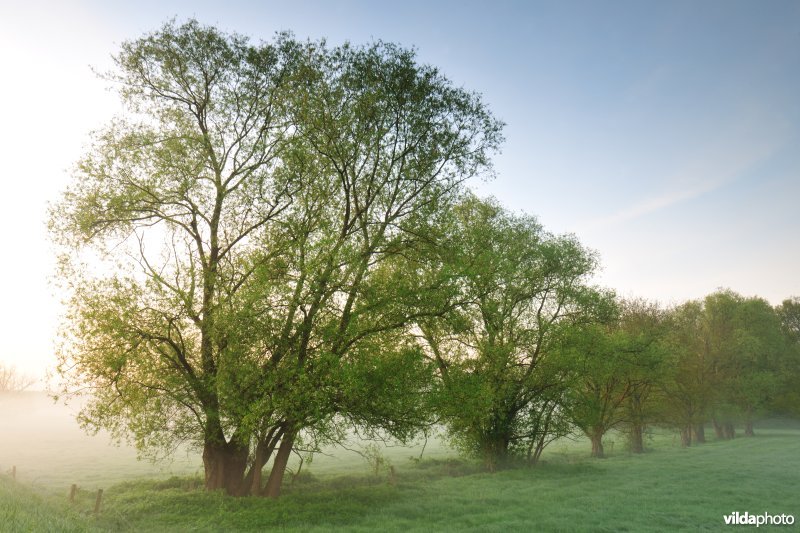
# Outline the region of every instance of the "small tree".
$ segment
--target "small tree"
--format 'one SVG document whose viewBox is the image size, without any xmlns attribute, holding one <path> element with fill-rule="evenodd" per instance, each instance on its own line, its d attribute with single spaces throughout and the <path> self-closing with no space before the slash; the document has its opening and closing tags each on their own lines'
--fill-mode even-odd
<svg viewBox="0 0 800 533">
<path fill-rule="evenodd" d="M 0 363 L 0 393 L 9 392 L 20 392 L 25 390 L 32 386 L 35 382 L 34 379 L 18 372 L 15 366 L 11 365 L 7 365 L 4 363 Z"/>
</svg>

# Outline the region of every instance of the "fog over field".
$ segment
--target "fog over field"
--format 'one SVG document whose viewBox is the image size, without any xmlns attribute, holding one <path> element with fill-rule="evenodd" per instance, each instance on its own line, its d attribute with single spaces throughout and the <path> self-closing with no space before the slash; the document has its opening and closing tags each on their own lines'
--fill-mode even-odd
<svg viewBox="0 0 800 533">
<path fill-rule="evenodd" d="M 0 393 L 0 473 L 7 474 L 15 465 L 19 481 L 56 491 L 65 491 L 74 483 L 88 490 L 106 487 L 116 483 L 141 479 L 195 476 L 203 477 L 203 468 L 200 453 L 188 446 L 180 447 L 171 454 L 155 460 L 139 456 L 133 446 L 126 443 L 115 443 L 108 432 L 102 431 L 92 436 L 78 426 L 76 419 L 80 403 L 74 400 L 66 404 L 62 401 L 56 402 L 45 392 Z M 314 456 L 311 464 L 305 463 L 303 467 L 317 475 L 332 475 L 350 473 L 362 475 L 370 471 L 370 467 L 364 457 L 358 453 L 371 443 L 353 438 L 347 449 L 341 447 L 327 448 Z M 432 436 L 427 442 L 420 440 L 408 447 L 390 443 L 380 443 L 381 453 L 390 464 L 404 465 L 414 458 L 438 459 L 451 456 L 455 453 Z M 295 470 L 299 461 L 295 456 L 289 467 Z"/>
<path fill-rule="evenodd" d="M 101 487 L 120 480 L 146 477 L 195 474 L 202 465 L 199 455 L 180 449 L 170 461 L 155 464 L 147 460 L 138 461 L 136 452 L 130 445 L 113 445 L 109 433 L 102 431 L 95 435 L 88 435 L 76 423 L 77 406 L 56 403 L 45 392 L 24 392 L 20 393 L 0 394 L 0 416 L 2 431 L 0 442 L 0 469 L 4 472 L 16 466 L 18 480 L 49 487 L 62 486 L 66 488 L 75 483 L 87 487 Z"/>
</svg>

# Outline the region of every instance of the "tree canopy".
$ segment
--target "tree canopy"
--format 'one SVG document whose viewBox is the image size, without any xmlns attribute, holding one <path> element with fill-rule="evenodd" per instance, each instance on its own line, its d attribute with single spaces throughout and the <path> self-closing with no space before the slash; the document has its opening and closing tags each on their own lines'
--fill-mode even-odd
<svg viewBox="0 0 800 533">
<path fill-rule="evenodd" d="M 546 443 L 565 432 L 561 403 L 565 382 L 557 348 L 559 339 L 567 325 L 587 317 L 601 297 L 587 282 L 596 265 L 595 256 L 580 245 L 573 236 L 551 236 L 533 217 L 512 215 L 496 204 L 468 196 L 453 211 L 449 241 L 437 273 L 451 303 L 450 311 L 443 320 L 418 321 L 419 335 L 438 372 L 441 392 L 440 411 L 454 438 L 461 447 L 483 458 L 491 468 L 507 459 L 511 453 L 527 453 L 536 457 Z"/>
<path fill-rule="evenodd" d="M 116 83 L 129 111 L 95 135 L 95 143 L 77 166 L 72 186 L 51 212 L 51 229 L 63 248 L 61 272 L 71 293 L 60 363 L 69 390 L 88 387 L 94 396 L 80 417 L 90 427 L 106 427 L 117 435 L 132 437 L 141 448 L 159 449 L 185 439 L 202 447 L 208 489 L 223 488 L 233 494 L 266 492 L 277 497 L 287 457 L 302 431 L 328 422 L 335 414 L 347 414 L 371 423 L 377 410 L 342 384 L 371 369 L 376 376 L 412 350 L 376 342 L 409 320 L 409 295 L 394 295 L 393 266 L 409 257 L 431 212 L 455 193 L 463 179 L 490 170 L 489 155 L 499 143 L 501 126 L 475 95 L 455 87 L 433 68 L 417 65 L 413 53 L 391 44 L 328 47 L 323 43 L 299 42 L 286 34 L 260 45 L 194 22 L 171 24 L 122 46 L 110 79 Z M 275 460 L 268 486 L 261 486 L 260 470 L 274 452 Z M 389 412 L 382 424 L 400 430 Z"/>
</svg>

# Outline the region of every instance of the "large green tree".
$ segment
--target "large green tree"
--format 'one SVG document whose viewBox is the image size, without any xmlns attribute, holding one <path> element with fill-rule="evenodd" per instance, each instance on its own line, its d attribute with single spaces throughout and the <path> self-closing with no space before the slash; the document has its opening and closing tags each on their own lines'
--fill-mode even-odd
<svg viewBox="0 0 800 533">
<path fill-rule="evenodd" d="M 412 363 L 421 361 L 419 349 L 396 335 L 414 319 L 438 313 L 425 304 L 427 289 L 414 274 L 423 248 L 429 248 L 443 209 L 457 194 L 462 180 L 489 166 L 486 156 L 498 140 L 499 126 L 475 96 L 454 88 L 433 69 L 415 65 L 413 53 L 392 45 L 378 44 L 367 48 L 311 49 L 304 58 L 291 99 L 292 116 L 297 117 L 296 142 L 291 160 L 313 185 L 297 193 L 277 232 L 270 235 L 267 243 L 285 249 L 275 264 L 267 260 L 245 310 L 254 310 L 256 329 L 250 337 L 261 342 L 246 342 L 253 350 L 247 359 L 260 364 L 251 388 L 255 397 L 244 405 L 257 407 L 262 433 L 282 436 L 266 491 L 273 497 L 277 492 L 292 444 L 304 428 L 313 428 L 316 435 L 336 434 L 330 426 L 345 420 L 352 424 L 382 427 L 396 436 L 405 436 L 426 419 L 417 403 L 426 372 Z M 356 377 L 349 371 L 374 370 Z"/>
<path fill-rule="evenodd" d="M 289 454 L 302 435 L 329 428 L 337 415 L 402 433 L 419 417 L 402 390 L 382 401 L 367 385 L 386 382 L 391 371 L 406 372 L 412 385 L 422 374 L 414 370 L 420 350 L 391 336 L 420 309 L 409 283 L 395 283 L 429 222 L 465 178 L 488 169 L 488 154 L 498 145 L 500 126 L 476 96 L 454 87 L 434 69 L 416 64 L 413 53 L 391 45 L 328 48 L 321 44 L 297 42 L 285 35 L 260 45 L 193 22 L 170 25 L 123 46 L 110 77 L 117 83 L 128 111 L 95 136 L 95 143 L 77 167 L 73 184 L 51 213 L 51 230 L 62 247 L 61 274 L 70 295 L 60 358 L 67 391 L 89 390 L 92 397 L 80 415 L 86 425 L 133 439 L 141 449 L 163 450 L 182 440 L 202 448 L 207 489 L 222 488 L 232 494 L 278 494 Z M 261 470 L 270 458 L 274 466 L 265 487 L 261 481 Z"/>
</svg>

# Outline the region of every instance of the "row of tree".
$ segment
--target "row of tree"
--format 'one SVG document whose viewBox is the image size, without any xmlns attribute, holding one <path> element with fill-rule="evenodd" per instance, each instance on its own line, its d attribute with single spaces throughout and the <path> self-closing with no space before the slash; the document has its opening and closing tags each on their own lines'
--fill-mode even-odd
<svg viewBox="0 0 800 533">
<path fill-rule="evenodd" d="M 546 234 L 533 218 L 512 215 L 493 203 L 468 197 L 453 210 L 450 249 L 437 264 L 440 285 L 449 284 L 446 313 L 415 322 L 426 355 L 436 368 L 434 410 L 461 448 L 483 458 L 490 468 L 516 455 L 535 463 L 549 441 L 578 432 L 590 439 L 594 457 L 603 457 L 603 436 L 613 428 L 628 433 L 631 452 L 643 452 L 645 428 L 657 426 L 679 429 L 683 445 L 705 441 L 704 427 L 712 423 L 718 438 L 733 438 L 735 425 L 742 424 L 746 435 L 753 435 L 753 421 L 768 414 L 798 414 L 796 385 L 800 380 L 800 299 L 788 300 L 775 309 L 761 297 L 746 298 L 726 289 L 667 310 L 644 300 L 623 300 L 588 283 L 596 260 L 572 238 Z"/>
<path fill-rule="evenodd" d="M 406 440 L 435 425 L 445 426 L 459 447 L 483 457 L 491 468 L 518 454 L 536 461 L 548 443 L 578 427 L 591 437 L 596 455 L 602 455 L 602 433 L 626 424 L 640 450 L 645 426 L 658 422 L 696 430 L 711 417 L 723 426 L 773 407 L 782 380 L 775 367 L 794 361 L 784 353 L 786 316 L 797 316 L 795 301 L 778 314 L 763 302 L 725 293 L 666 312 L 643 302 L 619 302 L 612 293 L 590 285 L 598 260 L 573 237 L 550 235 L 532 217 L 512 215 L 495 203 L 474 198 L 462 185 L 468 177 L 491 174 L 490 155 L 500 144 L 502 127 L 476 95 L 455 87 L 434 68 L 417 65 L 413 52 L 383 42 L 364 47 L 298 41 L 288 34 L 260 44 L 192 22 L 173 24 L 122 46 L 110 79 L 118 86 L 128 111 L 94 136 L 94 144 L 76 168 L 74 183 L 51 212 L 51 231 L 61 250 L 60 277 L 69 300 L 59 353 L 65 392 L 91 392 L 79 419 L 89 429 L 105 428 L 145 450 L 165 450 L 187 440 L 202 449 L 207 489 L 278 497 L 290 454 L 342 440 L 353 428 Z M 747 328 L 755 322 L 778 330 L 774 337 Z M 786 392 L 783 405 L 796 405 Z"/>
<path fill-rule="evenodd" d="M 753 435 L 753 421 L 768 415 L 798 415 L 795 387 L 800 377 L 800 337 L 792 321 L 796 321 L 800 300 L 787 300 L 775 309 L 761 297 L 746 298 L 728 290 L 721 290 L 700 301 L 690 301 L 671 309 L 662 309 L 642 301 L 622 301 L 611 321 L 591 324 L 577 332 L 571 348 L 580 363 L 577 387 L 573 389 L 572 421 L 591 439 L 593 456 L 603 456 L 602 437 L 610 428 L 622 428 L 628 433 L 631 452 L 643 452 L 643 429 L 656 425 L 679 430 L 683 446 L 705 442 L 705 426 L 712 423 L 717 438 L 733 439 L 735 425 L 742 425 L 746 435 Z"/>
</svg>

